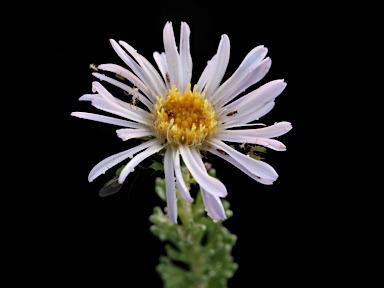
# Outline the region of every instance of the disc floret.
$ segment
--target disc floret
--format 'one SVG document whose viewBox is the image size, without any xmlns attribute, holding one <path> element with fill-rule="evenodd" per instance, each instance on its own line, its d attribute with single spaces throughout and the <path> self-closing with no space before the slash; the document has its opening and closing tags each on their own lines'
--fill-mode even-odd
<svg viewBox="0 0 384 288">
<path fill-rule="evenodd" d="M 196 147 L 201 145 L 209 137 L 217 132 L 217 121 L 215 117 L 215 112 L 210 102 L 205 97 L 205 93 L 198 93 L 196 84 L 191 92 L 191 84 L 188 84 L 186 91 L 184 93 L 180 93 L 175 85 L 169 90 L 168 95 L 164 98 L 158 96 L 153 115 L 154 117 L 154 125 L 157 136 L 172 145 L 187 145 Z"/>
</svg>

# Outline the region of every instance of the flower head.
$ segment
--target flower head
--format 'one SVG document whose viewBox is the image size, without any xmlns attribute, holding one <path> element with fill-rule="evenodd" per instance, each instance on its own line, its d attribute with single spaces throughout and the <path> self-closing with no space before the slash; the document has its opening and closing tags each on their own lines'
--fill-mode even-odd
<svg viewBox="0 0 384 288">
<path fill-rule="evenodd" d="M 183 199 L 189 202 L 193 200 L 183 180 L 180 164 L 181 157 L 191 174 L 199 184 L 208 215 L 215 221 L 225 219 L 226 215 L 220 197 L 227 196 L 227 190 L 222 182 L 208 174 L 201 157 L 201 153 L 209 152 L 222 158 L 235 166 L 253 179 L 264 184 L 272 184 L 279 176 L 270 165 L 262 161 L 255 151 L 263 151 L 263 146 L 280 152 L 287 149 L 282 143 L 274 138 L 284 134 L 292 128 L 290 122 L 278 122 L 271 126 L 253 129 L 238 129 L 242 126 L 262 125 L 264 124 L 249 124 L 259 119 L 273 108 L 275 98 L 286 88 L 286 83 L 282 80 L 271 81 L 239 98 L 237 96 L 264 77 L 271 66 L 271 58 L 266 58 L 267 50 L 264 46 L 258 46 L 251 50 L 231 77 L 221 83 L 230 58 L 230 43 L 227 35 L 222 35 L 217 52 L 208 63 L 196 84 L 191 86 L 192 66 L 189 44 L 190 29 L 185 22 L 181 23 L 180 43 L 178 52 L 171 22 L 167 22 L 163 31 L 164 48 L 165 52 L 153 54 L 160 74 L 151 63 L 126 42 L 110 40 L 113 48 L 130 70 L 115 64 L 103 64 L 93 68 L 95 77 L 118 87 L 133 96 L 131 102 L 125 102 L 113 96 L 101 83 L 96 81 L 92 83 L 93 93 L 84 95 L 78 100 L 90 101 L 94 107 L 126 119 L 117 118 L 84 112 L 72 112 L 72 116 L 107 123 L 123 127 L 117 130 L 117 136 L 124 141 L 135 138 L 151 137 L 137 146 L 104 159 L 91 170 L 88 179 L 92 181 L 110 168 L 131 157 L 121 172 L 117 181 L 121 184 L 140 162 L 161 150 L 164 151 L 164 167 L 168 213 L 171 223 L 177 223 L 176 186 Z M 246 156 L 224 142 L 241 143 L 242 149 L 247 145 L 250 149 Z M 115 73 L 121 81 L 97 72 L 100 70 Z M 124 79 L 128 80 L 133 86 L 126 85 Z"/>
</svg>

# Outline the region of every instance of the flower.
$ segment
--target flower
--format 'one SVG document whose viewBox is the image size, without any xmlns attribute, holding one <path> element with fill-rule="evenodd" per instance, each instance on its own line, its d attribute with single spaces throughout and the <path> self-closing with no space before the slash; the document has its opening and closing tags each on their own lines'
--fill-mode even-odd
<svg viewBox="0 0 384 288">
<path fill-rule="evenodd" d="M 91 170 L 88 178 L 90 182 L 110 168 L 127 159 L 131 158 L 119 175 L 118 181 L 120 185 L 141 161 L 160 151 L 164 151 L 164 168 L 168 214 L 171 223 L 177 223 L 177 207 L 176 186 L 184 200 L 191 202 L 193 200 L 183 180 L 180 164 L 180 156 L 191 174 L 199 184 L 207 213 L 214 221 L 226 219 L 226 215 L 220 198 L 227 195 L 226 187 L 222 182 L 208 174 L 200 155 L 209 152 L 222 158 L 235 166 L 253 179 L 264 184 L 272 184 L 279 176 L 273 168 L 250 150 L 246 156 L 224 142 L 242 143 L 241 148 L 247 146 L 253 148 L 262 146 L 279 151 L 287 150 L 285 146 L 279 141 L 273 138 L 284 134 L 292 128 L 290 122 L 278 122 L 271 126 L 254 129 L 238 129 L 242 126 L 262 125 L 264 124 L 248 124 L 258 119 L 270 111 L 275 104 L 274 99 L 286 88 L 286 83 L 282 80 L 271 81 L 239 98 L 236 97 L 265 76 L 271 65 L 271 59 L 266 56 L 267 48 L 259 45 L 249 52 L 233 75 L 221 84 L 230 56 L 230 42 L 227 35 L 222 35 L 216 55 L 208 62 L 196 85 L 191 86 L 192 66 L 189 43 L 190 29 L 186 22 L 181 23 L 179 52 L 176 45 L 172 23 L 167 21 L 163 31 L 164 53 L 154 52 L 153 56 L 159 70 L 160 74 L 151 63 L 126 42 L 110 40 L 113 48 L 130 70 L 114 64 L 103 64 L 93 68 L 95 77 L 120 88 L 132 95 L 131 103 L 125 102 L 113 96 L 101 83 L 96 81 L 91 84 L 95 94 L 85 94 L 79 100 L 90 101 L 94 107 L 129 120 L 83 112 L 74 112 L 70 115 L 82 118 L 124 127 L 117 130 L 117 136 L 124 141 L 135 138 L 150 139 L 137 146 L 111 156 L 101 161 Z M 98 72 L 100 70 L 114 73 L 122 82 Z M 135 86 L 131 87 L 124 83 L 124 78 Z M 141 103 L 142 108 L 135 104 Z"/>
</svg>

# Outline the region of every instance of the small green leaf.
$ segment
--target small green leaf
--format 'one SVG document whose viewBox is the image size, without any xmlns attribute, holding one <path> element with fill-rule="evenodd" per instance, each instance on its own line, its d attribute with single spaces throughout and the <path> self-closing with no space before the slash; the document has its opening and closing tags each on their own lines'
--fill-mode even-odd
<svg viewBox="0 0 384 288">
<path fill-rule="evenodd" d="M 158 176 L 155 180 L 155 191 L 157 194 L 162 200 L 166 202 L 166 195 L 165 180 L 159 177 Z"/>
<path fill-rule="evenodd" d="M 156 161 L 152 163 L 149 167 L 153 169 L 155 171 L 160 171 L 164 172 L 164 169 L 163 164 L 162 164 L 159 162 Z"/>
<path fill-rule="evenodd" d="M 126 165 L 122 165 L 115 173 L 116 176 L 120 176 L 121 172 Z"/>
</svg>

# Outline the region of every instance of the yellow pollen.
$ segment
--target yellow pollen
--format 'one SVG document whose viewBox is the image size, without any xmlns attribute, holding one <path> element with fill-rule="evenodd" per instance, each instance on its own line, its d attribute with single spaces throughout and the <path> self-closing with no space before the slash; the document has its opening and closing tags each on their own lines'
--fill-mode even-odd
<svg viewBox="0 0 384 288">
<path fill-rule="evenodd" d="M 178 92 L 175 85 L 169 90 L 168 95 L 164 98 L 158 97 L 153 114 L 154 118 L 154 126 L 158 137 L 172 145 L 181 145 L 185 144 L 196 147 L 202 144 L 207 137 L 217 132 L 217 123 L 214 110 L 210 102 L 205 99 L 205 94 L 197 92 L 197 87 L 195 84 L 192 92 L 190 82 L 185 93 Z"/>
</svg>

